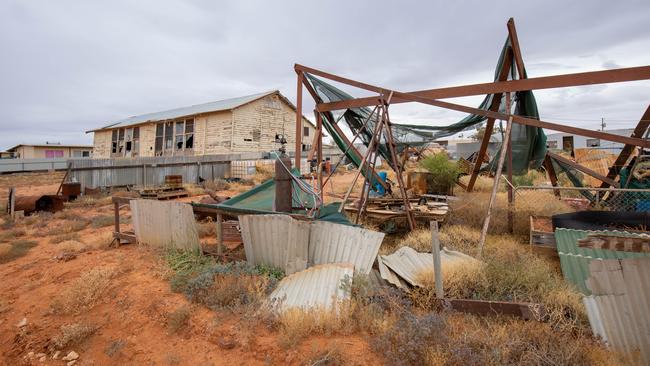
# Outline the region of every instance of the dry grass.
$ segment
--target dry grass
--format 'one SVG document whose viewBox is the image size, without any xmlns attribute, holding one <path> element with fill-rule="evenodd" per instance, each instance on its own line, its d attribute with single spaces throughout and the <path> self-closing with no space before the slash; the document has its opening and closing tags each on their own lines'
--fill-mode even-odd
<svg viewBox="0 0 650 366">
<path fill-rule="evenodd" d="M 210 180 L 203 182 L 203 185 L 204 189 L 214 191 L 216 192 L 226 190 L 230 190 L 230 183 L 223 179 L 217 178 L 212 181 Z"/>
<path fill-rule="evenodd" d="M 25 236 L 26 235 L 26 231 L 24 229 L 20 228 L 12 228 L 14 229 L 4 230 L 0 232 L 0 243 L 2 242 L 6 242 L 14 240 L 19 237 Z"/>
<path fill-rule="evenodd" d="M 58 296 L 52 304 L 53 311 L 57 313 L 70 314 L 79 314 L 92 308 L 109 289 L 111 280 L 115 273 L 114 269 L 105 267 L 95 268 L 81 274 L 79 278 L 65 288 Z"/>
<path fill-rule="evenodd" d="M 316 349 L 312 351 L 312 354 L 306 362 L 306 365 L 315 366 L 332 366 L 345 365 L 346 363 L 344 358 L 343 353 L 339 344 L 335 342 L 332 342 L 327 344 L 324 348 L 320 349 Z"/>
<path fill-rule="evenodd" d="M 19 239 L 10 241 L 9 243 L 0 243 L 0 263 L 5 263 L 26 255 L 29 250 L 34 247 L 39 243 L 33 240 Z"/>
<path fill-rule="evenodd" d="M 113 241 L 112 233 L 108 232 L 97 235 L 91 239 L 86 239 L 85 241 L 75 240 L 66 240 L 61 242 L 57 244 L 57 249 L 63 252 L 72 253 L 79 253 L 94 250 L 103 249 L 107 249 Z"/>
<path fill-rule="evenodd" d="M 80 344 L 91 336 L 98 329 L 94 325 L 79 323 L 70 324 L 61 326 L 61 334 L 53 338 L 50 348 L 54 350 L 60 350 Z"/>
<path fill-rule="evenodd" d="M 65 207 L 76 207 L 89 208 L 100 207 L 112 204 L 112 196 L 87 196 L 85 195 L 73 201 L 65 203 Z M 130 192 L 126 192 L 130 197 L 134 194 Z M 118 196 L 118 191 L 114 195 Z"/>
<path fill-rule="evenodd" d="M 296 346 L 309 336 L 314 335 L 321 335 L 330 336 L 334 334 L 349 333 L 354 332 L 355 328 L 352 323 L 352 313 L 350 307 L 352 305 L 347 303 L 338 305 L 339 312 L 334 309 L 318 309 L 320 308 L 308 309 L 293 308 L 280 313 L 277 318 L 280 345 L 286 349 L 292 348 Z"/>
<path fill-rule="evenodd" d="M 101 216 L 96 216 L 91 219 L 91 226 L 94 228 L 99 228 L 114 225 L 115 221 L 114 215 L 99 215 Z"/>
<path fill-rule="evenodd" d="M 195 196 L 202 195 L 206 194 L 206 193 L 203 187 L 198 186 L 195 184 L 189 184 L 185 183 L 187 184 L 183 184 L 183 188 L 188 192 L 189 196 Z"/>
<path fill-rule="evenodd" d="M 273 164 L 261 164 L 257 163 L 256 166 L 256 172 L 254 176 L 253 175 L 253 180 L 258 184 L 274 178 L 275 174 L 275 168 Z"/>
<path fill-rule="evenodd" d="M 79 234 L 75 232 L 72 232 L 68 233 L 52 236 L 49 241 L 50 243 L 54 244 L 58 244 L 67 241 L 79 241 L 81 240 Z"/>
<path fill-rule="evenodd" d="M 210 219 L 212 218 L 208 218 L 208 220 L 204 221 L 198 223 L 198 229 L 199 237 L 202 238 L 211 237 L 216 238 L 216 224 Z"/>
<path fill-rule="evenodd" d="M 171 335 L 179 332 L 184 329 L 188 326 L 191 314 L 191 310 L 188 306 L 183 306 L 167 314 L 166 318 L 168 331 Z"/>
</svg>

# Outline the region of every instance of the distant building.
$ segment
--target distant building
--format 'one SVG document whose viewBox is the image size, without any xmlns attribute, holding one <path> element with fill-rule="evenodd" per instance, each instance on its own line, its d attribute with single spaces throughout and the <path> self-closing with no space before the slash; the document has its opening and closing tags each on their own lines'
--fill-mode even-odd
<svg viewBox="0 0 650 366">
<path fill-rule="evenodd" d="M 73 158 L 92 157 L 93 151 L 93 145 L 75 145 L 56 143 L 47 142 L 44 144 L 18 144 L 1 153 L 2 158 L 20 158 L 24 159 L 47 158 Z"/>
<path fill-rule="evenodd" d="M 452 159 L 456 160 L 463 156 L 459 155 L 458 147 L 459 145 L 476 142 L 475 140 L 468 138 L 442 138 L 434 141 L 446 150 L 450 157 Z"/>
<path fill-rule="evenodd" d="M 577 148 L 587 148 L 600 149 L 610 153 L 617 154 L 619 153 L 625 144 L 615 142 L 565 133 L 553 133 L 547 135 L 547 146 L 549 150 L 562 150 L 570 153 Z M 607 130 L 603 132 L 617 135 L 630 137 L 633 132 L 634 128 L 629 128 L 625 129 L 619 129 Z"/>
<path fill-rule="evenodd" d="M 131 117 L 88 132 L 94 132 L 94 158 L 150 156 L 175 156 L 221 154 L 237 152 L 264 152 L 276 150 L 281 146 L 275 141 L 282 136 L 287 140 L 287 151 L 293 151 L 296 139 L 295 119 L 296 107 L 277 90 L 257 94 Z M 303 116 L 301 131 L 304 151 L 309 151 L 316 127 Z"/>
</svg>

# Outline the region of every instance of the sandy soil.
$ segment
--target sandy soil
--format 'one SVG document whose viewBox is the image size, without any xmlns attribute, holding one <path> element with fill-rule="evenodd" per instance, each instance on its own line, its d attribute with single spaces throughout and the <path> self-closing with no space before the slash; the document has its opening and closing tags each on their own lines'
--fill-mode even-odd
<svg viewBox="0 0 650 366">
<path fill-rule="evenodd" d="M 66 365 L 59 359 L 71 349 L 80 354 L 77 365 L 254 365 L 278 364 L 301 365 L 321 349 L 334 342 L 343 353 L 346 363 L 363 365 L 381 363 L 361 336 L 311 337 L 302 341 L 297 348 L 286 350 L 279 345 L 277 333 L 260 324 L 251 329 L 252 341 L 247 345 L 238 345 L 231 349 L 223 349 L 218 344 L 219 340 L 234 337 L 241 332 L 239 317 L 228 312 L 217 312 L 189 303 L 183 295 L 171 292 L 169 283 L 165 278 L 166 268 L 159 255 L 142 246 L 126 245 L 116 248 L 87 251 L 68 261 L 59 261 L 54 258 L 60 252 L 43 232 L 63 223 L 59 219 L 50 219 L 45 228 L 38 229 L 27 226 L 25 239 L 35 240 L 39 243 L 24 256 L 0 265 L 0 364 L 15 365 Z M 116 274 L 111 280 L 109 290 L 93 308 L 78 315 L 63 315 L 53 312 L 51 307 L 56 298 L 85 271 L 97 267 L 112 268 Z M 61 326 L 74 323 L 92 324 L 100 328 L 94 334 L 77 346 L 66 348 L 57 361 L 46 348 L 53 337 L 59 335 Z M 182 307 L 191 308 L 189 326 L 179 333 L 170 334 L 166 325 L 166 315 Z M 38 184 L 34 180 L 20 187 L 20 194 L 54 194 L 58 183 Z M 111 230 L 111 226 L 95 229 L 90 226 L 79 232 L 81 241 L 90 243 Z M 112 207 L 107 205 L 99 208 L 65 208 L 87 218 L 112 213 Z M 30 353 L 47 353 L 46 361 L 41 362 L 35 357 L 29 357 Z M 110 357 L 109 347 L 118 343 L 124 346 Z M 16 326 L 24 318 L 28 319 L 25 327 Z M 189 197 L 182 201 L 197 200 L 201 197 Z"/>
</svg>

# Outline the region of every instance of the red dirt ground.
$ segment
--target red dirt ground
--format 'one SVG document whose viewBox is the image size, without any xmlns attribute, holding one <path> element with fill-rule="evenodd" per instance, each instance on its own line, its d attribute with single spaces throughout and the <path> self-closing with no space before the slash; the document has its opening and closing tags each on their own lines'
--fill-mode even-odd
<svg viewBox="0 0 650 366">
<path fill-rule="evenodd" d="M 217 312 L 189 303 L 183 295 L 171 292 L 169 283 L 164 277 L 166 268 L 157 254 L 142 246 L 130 245 L 81 253 L 75 259 L 65 262 L 53 259 L 58 253 L 56 245 L 49 242 L 49 237 L 37 237 L 36 230 L 28 227 L 26 239 L 37 240 L 39 244 L 23 256 L 0 266 L 0 365 L 65 365 L 60 358 L 72 349 L 81 355 L 75 365 L 256 365 L 278 364 L 300 365 L 328 345 L 335 344 L 342 352 L 346 364 L 368 365 L 382 363 L 371 351 L 362 336 L 308 337 L 295 348 L 286 350 L 278 343 L 278 333 L 260 325 L 251 330 L 253 341 L 247 345 L 239 345 L 231 349 L 222 349 L 215 343 L 222 337 L 238 337 L 238 317 L 229 312 Z M 52 312 L 51 305 L 66 286 L 78 279 L 81 273 L 97 267 L 113 268 L 116 272 L 107 294 L 91 309 L 78 315 L 62 315 Z M 84 323 L 99 326 L 98 330 L 80 345 L 66 348 L 55 361 L 46 348 L 50 339 L 60 334 L 60 326 L 72 323 Z M 169 334 L 165 319 L 166 314 L 187 305 L 191 310 L 189 326 L 179 333 Z M 19 188 L 19 194 L 53 194 L 59 184 L 36 185 L 32 182 Z M 112 207 L 108 205 L 98 208 L 65 208 L 80 213 L 84 218 L 112 213 Z M 103 233 L 111 231 L 111 227 L 96 229 L 89 227 L 79 232 L 82 241 L 89 243 Z M 111 357 L 106 353 L 108 346 L 117 341 L 125 342 L 122 350 Z M 30 352 L 47 354 L 47 359 L 42 363 L 36 358 L 28 358 Z M 52 219 L 47 228 L 61 225 L 61 220 Z M 24 317 L 28 324 L 21 329 L 17 325 Z"/>
</svg>

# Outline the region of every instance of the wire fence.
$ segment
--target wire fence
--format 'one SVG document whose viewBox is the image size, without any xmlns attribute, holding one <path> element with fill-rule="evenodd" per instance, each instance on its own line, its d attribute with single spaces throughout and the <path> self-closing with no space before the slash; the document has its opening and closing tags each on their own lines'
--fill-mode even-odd
<svg viewBox="0 0 650 366">
<path fill-rule="evenodd" d="M 630 189 L 608 188 L 573 187 L 531 186 L 519 186 L 514 189 L 514 213 L 533 210 L 548 216 L 562 213 L 589 210 L 620 211 L 630 212 L 637 211 L 650 211 L 650 189 Z"/>
</svg>

